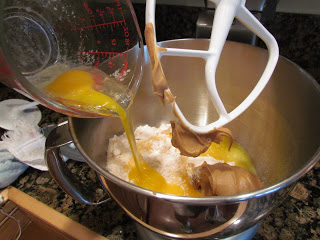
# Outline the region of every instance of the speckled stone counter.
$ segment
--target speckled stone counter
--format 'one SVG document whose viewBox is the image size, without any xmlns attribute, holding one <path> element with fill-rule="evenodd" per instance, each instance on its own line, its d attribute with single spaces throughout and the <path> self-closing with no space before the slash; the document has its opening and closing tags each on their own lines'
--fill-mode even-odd
<svg viewBox="0 0 320 240">
<path fill-rule="evenodd" d="M 11 185 L 15 187 L 89 228 L 98 233 L 111 239 L 137 239 L 133 222 L 117 204 L 112 200 L 102 205 L 96 206 L 90 206 L 76 202 L 59 188 L 48 172 L 42 172 L 30 167 Z M 262 225 L 254 238 L 255 240 L 262 239 L 320 239 L 320 162 L 300 180 L 293 191 L 280 206 L 276 207 L 272 213 L 264 219 Z M 267 26 L 279 42 L 280 54 L 295 62 L 307 71 L 319 82 L 320 78 L 319 66 L 320 54 L 320 16 L 312 16 L 277 13 L 273 23 Z M 191 38 L 195 37 L 196 20 L 201 9 L 191 8 L 160 6 L 157 10 L 157 28 L 159 41 L 171 39 L 186 38 Z M 85 163 L 69 160 L 68 165 L 71 170 L 86 187 L 96 189 L 98 181 L 95 172 Z M 67 117 L 40 106 L 43 116 L 39 126 L 44 126 L 65 121 Z M 25 98 L 12 90 L 0 85 L 0 100 L 11 98 Z M 144 5 L 136 5 L 135 7 L 141 28 L 144 29 Z M 97 199 L 103 197 L 102 189 L 97 188 L 96 193 Z"/>
</svg>

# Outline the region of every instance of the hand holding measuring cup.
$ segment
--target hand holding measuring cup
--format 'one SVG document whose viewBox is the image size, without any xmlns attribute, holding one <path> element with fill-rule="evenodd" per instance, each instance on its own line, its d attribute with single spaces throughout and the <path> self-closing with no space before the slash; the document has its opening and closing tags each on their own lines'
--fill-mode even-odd
<svg viewBox="0 0 320 240">
<path fill-rule="evenodd" d="M 0 81 L 9 86 L 27 95 L 54 110 L 68 115 L 82 117 L 94 117 L 113 114 L 112 110 L 102 103 L 110 98 L 125 109 L 129 107 L 138 87 L 142 72 L 143 48 L 142 38 L 131 3 L 125 0 L 107 0 L 102 2 L 93 0 L 51 1 L 29 0 L 30 1 L 5 0 L 0 3 L 0 67 Z"/>
</svg>

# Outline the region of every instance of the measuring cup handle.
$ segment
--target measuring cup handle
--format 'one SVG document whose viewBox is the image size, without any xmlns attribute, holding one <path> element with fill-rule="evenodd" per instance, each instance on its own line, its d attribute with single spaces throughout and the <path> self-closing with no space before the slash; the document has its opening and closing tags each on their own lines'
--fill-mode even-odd
<svg viewBox="0 0 320 240">
<path fill-rule="evenodd" d="M 70 171 L 67 165 L 60 155 L 60 147 L 61 147 L 72 142 L 67 123 L 52 130 L 49 134 L 46 140 L 45 151 L 45 156 L 48 168 L 50 173 L 53 178 L 63 190 L 73 198 L 78 201 L 90 205 L 96 205 L 104 203 L 110 200 L 109 194 L 106 192 L 107 197 L 99 202 L 95 202 L 95 191 L 85 189 Z"/>
</svg>

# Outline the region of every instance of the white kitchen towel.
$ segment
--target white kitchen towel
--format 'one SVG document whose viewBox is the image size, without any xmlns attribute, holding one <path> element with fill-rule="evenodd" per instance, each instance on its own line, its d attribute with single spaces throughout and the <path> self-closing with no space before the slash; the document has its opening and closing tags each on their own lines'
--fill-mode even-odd
<svg viewBox="0 0 320 240">
<path fill-rule="evenodd" d="M 15 128 L 4 133 L 0 142 L 0 150 L 7 150 L 19 160 L 24 163 L 34 168 L 44 171 L 48 170 L 47 166 L 45 162 L 45 143 L 46 139 L 38 125 L 35 125 L 29 122 L 21 120 L 18 120 Z"/>
<path fill-rule="evenodd" d="M 29 166 L 16 159 L 11 153 L 6 150 L 0 150 L 0 189 L 6 187 L 15 181 Z"/>
</svg>

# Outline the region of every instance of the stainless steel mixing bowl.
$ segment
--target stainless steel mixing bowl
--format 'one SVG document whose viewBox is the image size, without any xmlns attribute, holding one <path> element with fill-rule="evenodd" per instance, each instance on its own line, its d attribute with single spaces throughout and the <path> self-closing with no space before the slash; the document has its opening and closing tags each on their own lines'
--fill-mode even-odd
<svg viewBox="0 0 320 240">
<path fill-rule="evenodd" d="M 281 57 L 271 80 L 261 95 L 249 109 L 226 127 L 232 130 L 235 139 L 243 145 L 253 158 L 258 174 L 264 183 L 263 188 L 253 192 L 230 196 L 191 198 L 157 193 L 141 188 L 119 179 L 105 170 L 108 139 L 114 135 L 124 132 L 118 118 L 88 119 L 69 118 L 69 127 L 72 139 L 87 162 L 100 176 L 103 184 L 110 194 L 127 213 L 137 222 L 155 232 L 169 237 L 188 238 L 198 238 L 209 237 L 224 238 L 245 231 L 259 222 L 288 195 L 294 182 L 314 166 L 320 155 L 320 89 L 316 81 L 302 69 L 285 58 Z M 217 82 L 218 90 L 229 111 L 236 107 L 249 93 L 262 73 L 267 60 L 267 52 L 260 48 L 233 42 L 226 42 L 217 72 Z M 205 124 L 214 120 L 217 116 L 207 94 L 204 78 L 204 61 L 196 58 L 168 57 L 162 59 L 164 69 L 173 92 L 177 97 L 178 104 L 187 117 L 195 124 Z M 141 85 L 133 105 L 134 125 L 147 124 L 157 126 L 174 118 L 170 109 L 162 107 L 160 100 L 153 95 L 149 58 L 145 56 L 144 74 Z M 88 203 L 92 201 L 81 192 L 81 186 L 74 188 L 66 179 L 69 175 L 58 155 L 58 147 L 71 140 L 66 127 L 57 129 L 47 141 L 47 159 L 51 174 L 65 190 L 76 198 Z M 208 48 L 208 40 L 193 40 L 164 41 L 161 46 L 203 49 Z"/>
</svg>

